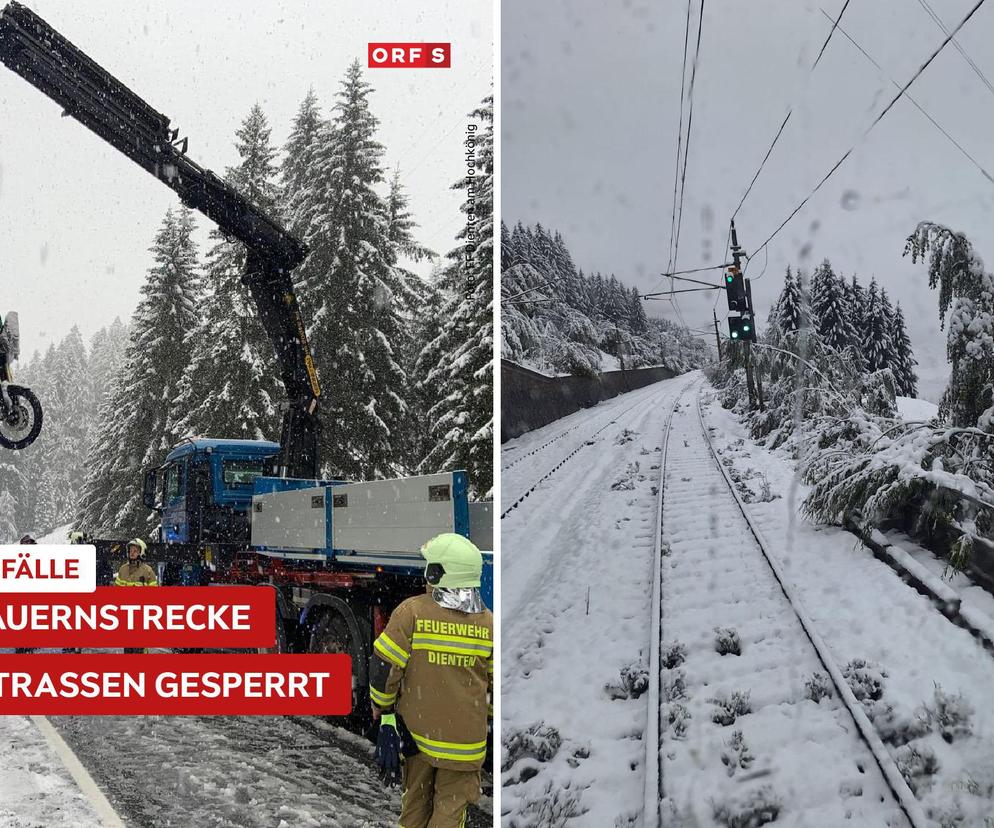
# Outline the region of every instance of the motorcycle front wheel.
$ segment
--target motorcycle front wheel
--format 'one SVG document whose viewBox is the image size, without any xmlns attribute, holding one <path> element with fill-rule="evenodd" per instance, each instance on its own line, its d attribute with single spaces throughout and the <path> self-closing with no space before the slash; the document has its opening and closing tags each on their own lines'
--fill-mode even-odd
<svg viewBox="0 0 994 828">
<path fill-rule="evenodd" d="M 36 440 L 41 431 L 43 418 L 41 405 L 32 391 L 21 386 L 7 385 L 5 391 L 10 403 L 9 409 L 5 411 L 0 404 L 0 447 L 15 450 L 26 448 Z"/>
</svg>

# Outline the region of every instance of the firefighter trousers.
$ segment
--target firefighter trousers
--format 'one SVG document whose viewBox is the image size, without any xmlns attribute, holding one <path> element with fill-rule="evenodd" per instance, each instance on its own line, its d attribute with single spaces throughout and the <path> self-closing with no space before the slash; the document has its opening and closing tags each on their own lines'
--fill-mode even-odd
<svg viewBox="0 0 994 828">
<path fill-rule="evenodd" d="M 399 828 L 461 828 L 465 825 L 468 806 L 479 801 L 481 778 L 479 769 L 463 771 L 433 767 L 420 753 L 404 759 L 402 810 Z"/>
</svg>

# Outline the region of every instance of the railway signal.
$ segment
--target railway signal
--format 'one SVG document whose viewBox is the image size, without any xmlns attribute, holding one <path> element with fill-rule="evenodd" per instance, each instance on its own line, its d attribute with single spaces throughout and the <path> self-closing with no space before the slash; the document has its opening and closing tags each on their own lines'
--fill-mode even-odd
<svg viewBox="0 0 994 828">
<path fill-rule="evenodd" d="M 751 316 L 741 316 L 737 317 L 729 317 L 729 334 L 732 341 L 756 342 L 756 337 L 755 326 Z"/>
<path fill-rule="evenodd" d="M 746 281 L 743 276 L 740 267 L 736 264 L 727 269 L 724 276 L 724 283 L 729 310 L 733 312 L 746 312 L 750 310 L 746 285 Z"/>
</svg>

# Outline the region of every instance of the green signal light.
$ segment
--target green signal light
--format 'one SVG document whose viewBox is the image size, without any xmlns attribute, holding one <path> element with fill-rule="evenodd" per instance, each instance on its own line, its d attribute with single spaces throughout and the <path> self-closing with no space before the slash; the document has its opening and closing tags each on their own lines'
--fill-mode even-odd
<svg viewBox="0 0 994 828">
<path fill-rule="evenodd" d="M 750 326 L 747 324 L 743 326 L 743 330 L 747 332 L 750 330 Z"/>
<path fill-rule="evenodd" d="M 730 275 L 728 275 L 727 277 L 726 275 L 726 280 L 728 283 L 732 283 L 734 279 L 734 277 Z"/>
<path fill-rule="evenodd" d="M 732 336 L 733 339 L 737 339 L 738 337 L 738 332 L 732 332 L 731 336 Z"/>
</svg>

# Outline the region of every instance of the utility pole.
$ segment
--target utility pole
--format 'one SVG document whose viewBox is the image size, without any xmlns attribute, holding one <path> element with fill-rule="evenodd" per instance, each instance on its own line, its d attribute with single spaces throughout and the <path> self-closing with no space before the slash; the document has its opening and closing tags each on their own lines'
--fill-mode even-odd
<svg viewBox="0 0 994 828">
<path fill-rule="evenodd" d="M 714 326 L 716 338 L 716 343 L 719 362 L 721 362 L 722 358 L 722 350 L 717 317 L 716 313 L 713 309 Z"/>
<path fill-rule="evenodd" d="M 750 406 L 754 408 L 758 407 L 760 411 L 764 410 L 764 403 L 760 386 L 757 383 L 754 375 L 751 354 L 751 343 L 748 338 L 742 343 L 744 347 L 744 359 L 747 382 L 747 388 L 750 401 Z M 743 253 L 742 249 L 739 245 L 733 218 L 730 223 L 731 250 L 734 267 L 741 272 Z M 752 309 L 751 284 L 746 279 L 747 305 L 754 331 L 755 321 L 754 314 Z"/>
</svg>

